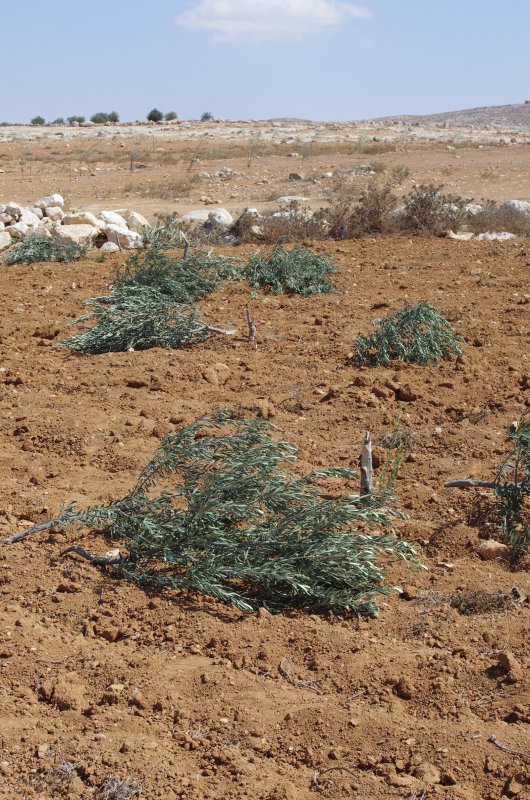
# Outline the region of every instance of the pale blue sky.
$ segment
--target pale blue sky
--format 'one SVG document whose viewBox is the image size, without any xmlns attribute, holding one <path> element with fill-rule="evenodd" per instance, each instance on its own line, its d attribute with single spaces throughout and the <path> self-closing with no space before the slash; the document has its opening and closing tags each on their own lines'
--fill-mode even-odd
<svg viewBox="0 0 530 800">
<path fill-rule="evenodd" d="M 118 110 L 122 120 L 143 119 L 150 107 L 176 111 L 181 118 L 197 118 L 206 109 L 223 118 L 267 118 L 284 116 L 345 120 L 405 113 L 427 113 L 471 107 L 522 102 L 530 93 L 530 0 L 359 0 L 358 4 L 343 0 L 92 0 L 88 4 L 67 0 L 27 0 L 23 3 L 8 2 L 1 12 L 2 34 L 1 58 L 0 121 L 27 121 L 38 113 L 47 119 L 78 114 L 89 116 L 98 111 Z"/>
</svg>

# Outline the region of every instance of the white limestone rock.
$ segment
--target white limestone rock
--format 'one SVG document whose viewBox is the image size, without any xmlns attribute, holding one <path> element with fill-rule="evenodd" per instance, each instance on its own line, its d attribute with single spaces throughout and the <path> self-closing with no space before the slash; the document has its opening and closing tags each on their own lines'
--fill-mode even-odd
<svg viewBox="0 0 530 800">
<path fill-rule="evenodd" d="M 45 216 L 55 222 L 61 222 L 65 215 L 63 209 L 58 206 L 52 206 L 45 209 Z"/>
<path fill-rule="evenodd" d="M 52 230 L 52 235 L 57 238 L 64 241 L 71 241 L 75 243 L 87 246 L 93 242 L 100 232 L 99 229 L 91 225 L 79 224 L 77 225 L 56 225 Z"/>
<path fill-rule="evenodd" d="M 504 208 L 508 210 L 511 210 L 530 215 L 530 202 L 519 200 L 512 200 L 505 203 Z"/>
<path fill-rule="evenodd" d="M 227 228 L 231 226 L 234 221 L 232 216 L 229 211 L 223 208 L 219 208 L 214 211 L 209 212 L 207 221 L 212 227 L 219 228 Z"/>
<path fill-rule="evenodd" d="M 485 232 L 480 234 L 475 237 L 477 241 L 504 241 L 516 238 L 515 234 L 505 231 L 500 232 Z"/>
<path fill-rule="evenodd" d="M 127 223 L 123 216 L 122 216 L 116 212 L 110 211 L 103 211 L 99 214 L 99 218 L 107 225 L 114 225 L 119 226 L 123 228 L 128 228 Z"/>
<path fill-rule="evenodd" d="M 121 226 L 114 224 L 107 224 L 104 229 L 105 234 L 109 242 L 112 242 L 116 244 L 122 249 L 137 249 L 143 247 L 143 239 L 141 235 L 136 232 L 130 230 L 125 226 Z"/>
<path fill-rule="evenodd" d="M 29 226 L 22 222 L 17 222 L 12 224 L 5 229 L 13 239 L 23 239 L 30 229 Z"/>
<path fill-rule="evenodd" d="M 54 194 L 49 196 L 42 198 L 35 203 L 35 206 L 44 210 L 49 207 L 58 206 L 64 207 L 64 199 L 62 195 L 58 194 Z"/>
<path fill-rule="evenodd" d="M 6 204 L 5 213 L 9 215 L 17 221 L 20 217 L 24 210 L 23 206 L 13 202 L 9 202 L 11 203 Z"/>
<path fill-rule="evenodd" d="M 62 225 L 77 225 L 81 224 L 88 225 L 103 229 L 105 225 L 102 221 L 97 219 L 95 215 L 87 211 L 82 211 L 78 212 L 73 212 L 65 215 L 62 221 Z"/>
<path fill-rule="evenodd" d="M 130 230 L 135 232 L 141 234 L 145 228 L 150 228 L 151 226 L 147 219 L 142 215 L 137 212 L 131 211 L 127 217 L 127 224 Z"/>
<path fill-rule="evenodd" d="M 119 252 L 121 250 L 120 249 L 119 245 L 113 242 L 109 241 L 106 241 L 99 249 L 99 250 L 104 252 L 111 253 Z"/>
<path fill-rule="evenodd" d="M 0 233 L 0 252 L 10 246 L 13 242 L 11 235 L 6 231 L 2 230 Z"/>
<path fill-rule="evenodd" d="M 181 221 L 194 223 L 195 222 L 207 222 L 210 212 L 205 209 L 197 209 L 192 211 L 191 211 L 181 217 Z"/>
</svg>

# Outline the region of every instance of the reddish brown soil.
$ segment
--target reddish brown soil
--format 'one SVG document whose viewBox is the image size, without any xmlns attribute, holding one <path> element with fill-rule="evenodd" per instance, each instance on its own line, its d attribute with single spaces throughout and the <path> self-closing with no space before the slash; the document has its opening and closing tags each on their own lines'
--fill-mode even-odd
<svg viewBox="0 0 530 800">
<path fill-rule="evenodd" d="M 471 475 L 489 477 L 505 451 L 504 431 L 530 401 L 530 248 L 520 242 L 488 243 L 397 239 L 314 246 L 335 256 L 344 293 L 306 299 L 260 295 L 250 301 L 258 331 L 256 348 L 245 342 L 244 311 L 250 297 L 246 284 L 230 284 L 200 305 L 208 322 L 239 324 L 241 335 L 217 338 L 186 351 L 152 351 L 80 357 L 52 348 L 86 297 L 105 292 L 113 262 L 2 268 L 0 401 L 3 432 L 1 536 L 50 517 L 71 500 L 86 506 L 125 494 L 162 436 L 217 404 L 238 403 L 250 412 L 271 417 L 281 436 L 300 446 L 300 469 L 333 464 L 355 465 L 363 432 L 389 433 L 397 417 L 412 434 L 395 487 L 410 517 L 399 533 L 415 544 L 428 571 L 411 574 L 391 565 L 388 579 L 408 584 L 407 601 L 394 592 L 374 620 L 307 615 L 245 615 L 204 598 L 149 594 L 61 551 L 74 541 L 103 553 L 109 545 L 94 535 L 39 534 L 0 549 L 0 698 L 1 710 L 0 796 L 7 798 L 89 798 L 108 776 L 139 781 L 146 800 L 296 800 L 303 798 L 437 798 L 475 800 L 528 796 L 530 699 L 528 676 L 529 571 L 478 558 L 479 538 L 495 531 L 489 494 L 443 489 L 446 479 Z M 369 331 L 370 320 L 420 298 L 436 304 L 467 340 L 464 357 L 427 368 L 412 365 L 360 370 L 347 361 L 355 335 Z M 448 602 L 456 591 L 512 589 L 519 590 L 511 610 L 462 617 Z M 295 681 L 315 681 L 314 689 L 289 683 L 279 668 L 288 658 Z M 389 382 L 411 388 L 414 401 L 398 402 Z M 508 672 L 498 664 L 498 652 L 512 652 L 519 665 Z"/>
</svg>

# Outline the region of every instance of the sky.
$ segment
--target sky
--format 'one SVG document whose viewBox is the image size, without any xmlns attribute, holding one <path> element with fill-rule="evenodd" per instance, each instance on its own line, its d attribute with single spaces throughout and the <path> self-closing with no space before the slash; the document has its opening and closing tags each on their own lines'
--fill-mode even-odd
<svg viewBox="0 0 530 800">
<path fill-rule="evenodd" d="M 151 108 L 176 112 L 181 119 L 196 119 L 205 111 L 224 119 L 262 119 L 294 117 L 316 120 L 353 120 L 400 114 L 424 114 L 491 105 L 518 103 L 530 97 L 530 0 L 358 0 L 203 0 L 91 0 L 90 4 L 61 0 L 27 0 L 23 3 L 8 2 L 0 12 L 3 35 L 1 48 L 0 121 L 25 122 L 38 115 L 48 119 L 116 110 L 122 120 L 144 119 Z"/>
</svg>

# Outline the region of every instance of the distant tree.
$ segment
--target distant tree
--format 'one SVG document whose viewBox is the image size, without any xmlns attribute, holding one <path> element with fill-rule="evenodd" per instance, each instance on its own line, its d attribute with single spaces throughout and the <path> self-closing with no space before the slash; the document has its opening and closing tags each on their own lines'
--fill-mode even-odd
<svg viewBox="0 0 530 800">
<path fill-rule="evenodd" d="M 109 122 L 114 123 L 115 123 L 119 122 L 119 116 L 118 112 L 114 111 L 111 111 L 107 116 Z"/>
<path fill-rule="evenodd" d="M 91 121 L 96 124 L 103 124 L 107 122 L 108 120 L 108 114 L 104 112 L 98 112 L 91 117 Z"/>
<path fill-rule="evenodd" d="M 85 117 L 83 116 L 71 116 L 67 118 L 67 122 L 71 125 L 73 122 L 84 123 L 85 121 Z"/>
<path fill-rule="evenodd" d="M 45 119 L 41 116 L 35 116 L 31 121 L 31 125 L 44 125 L 45 123 Z"/>
<path fill-rule="evenodd" d="M 210 121 L 214 119 L 214 117 L 212 113 L 208 111 L 205 111 L 201 116 L 201 121 L 203 122 Z"/>
<path fill-rule="evenodd" d="M 147 118 L 147 120 L 151 122 L 158 122 L 162 121 L 164 116 L 162 112 L 156 108 L 154 108 L 148 113 Z"/>
<path fill-rule="evenodd" d="M 178 119 L 176 112 L 172 111 L 167 113 L 166 113 L 164 118 L 165 118 L 166 121 L 172 121 Z"/>
<path fill-rule="evenodd" d="M 55 119 L 52 124 L 55 125 L 64 125 L 64 118 L 60 117 L 56 119 Z"/>
</svg>

